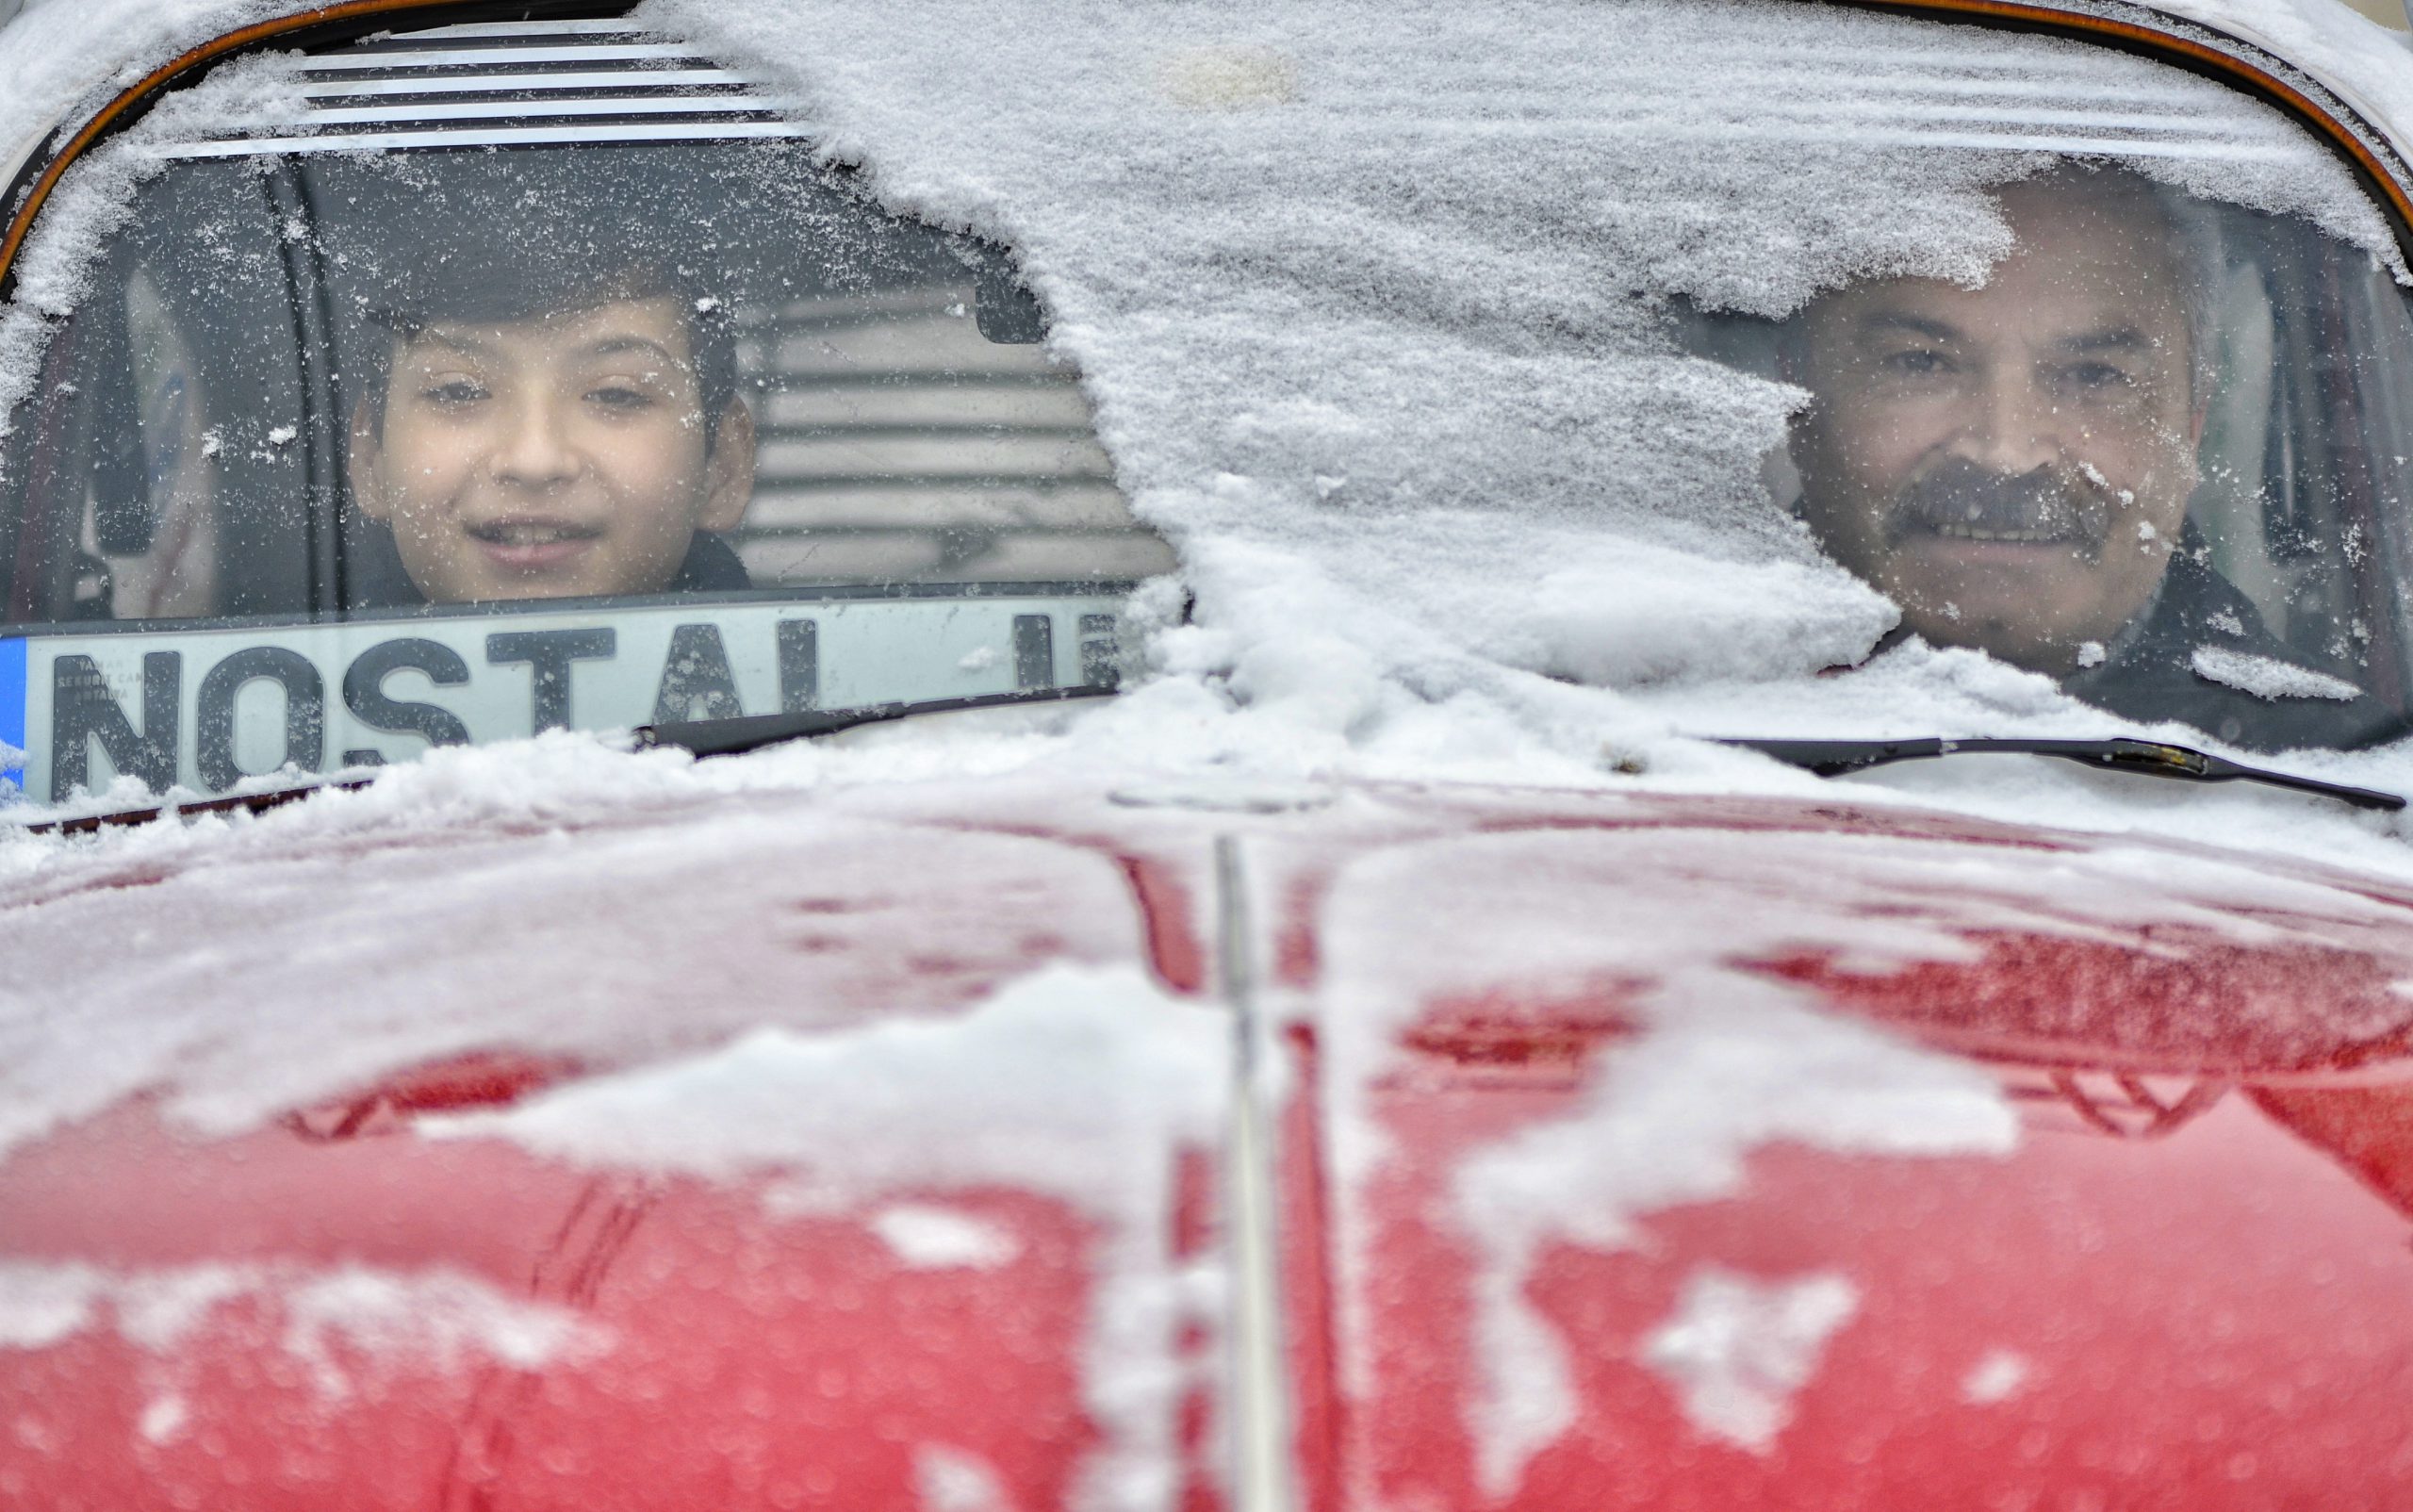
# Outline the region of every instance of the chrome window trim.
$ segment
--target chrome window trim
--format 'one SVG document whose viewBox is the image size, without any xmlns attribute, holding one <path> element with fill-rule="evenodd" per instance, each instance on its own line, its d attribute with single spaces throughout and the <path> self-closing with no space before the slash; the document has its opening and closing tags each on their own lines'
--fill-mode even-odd
<svg viewBox="0 0 2413 1512">
<path fill-rule="evenodd" d="M 355 107 L 331 107 L 315 110 L 304 121 L 279 124 L 372 125 L 386 123 L 610 115 L 683 115 L 760 114 L 773 112 L 777 107 L 760 97 L 653 95 L 641 97 L 592 95 L 570 100 L 529 98 L 476 103 L 452 102 Z"/>
<path fill-rule="evenodd" d="M 582 143 L 798 138 L 810 135 L 810 127 L 787 121 L 722 121 L 656 124 L 641 123 L 457 129 L 423 132 L 357 133 L 205 141 L 148 149 L 148 155 L 162 160 L 236 157 L 263 154 Z"/>
<path fill-rule="evenodd" d="M 390 51 L 351 48 L 295 58 L 292 66 L 306 72 L 369 72 L 441 67 L 628 61 L 659 58 L 704 63 L 690 45 L 673 42 L 628 42 L 605 44 L 475 48 L 422 48 Z"/>
<path fill-rule="evenodd" d="M 644 31 L 622 17 L 583 20 L 532 20 L 454 24 L 402 29 L 361 41 L 371 45 L 388 41 L 416 42 L 428 38 L 493 39 L 526 36 L 634 36 Z"/>
<path fill-rule="evenodd" d="M 578 72 L 574 73 L 447 74 L 400 78 L 317 81 L 303 85 L 298 92 L 309 99 L 448 93 L 644 89 L 654 90 L 747 86 L 751 81 L 741 74 L 718 68 Z"/>
</svg>

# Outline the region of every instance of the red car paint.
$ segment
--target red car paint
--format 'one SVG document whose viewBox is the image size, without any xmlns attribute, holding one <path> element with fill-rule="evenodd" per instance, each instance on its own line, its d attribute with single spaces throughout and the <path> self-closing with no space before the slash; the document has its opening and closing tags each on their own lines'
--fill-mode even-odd
<svg viewBox="0 0 2413 1512">
<path fill-rule="evenodd" d="M 1478 942 L 1493 925 L 1444 886 L 1420 898 L 1401 858 L 1471 842 L 1541 871 L 1568 903 L 1613 923 L 1669 878 L 1611 863 L 1633 842 L 1700 877 L 1702 919 L 1760 903 L 1718 879 L 1717 854 L 1779 838 L 1849 868 L 1879 842 L 1908 866 L 1859 901 L 1896 921 L 1959 917 L 1976 855 L 2005 887 L 2049 873 L 2036 895 L 2143 851 L 2177 879 L 2224 860 L 2210 850 L 1822 804 L 1384 788 L 1274 814 L 1005 785 L 842 800 L 747 798 L 760 821 L 848 832 L 870 819 L 937 841 L 1014 832 L 1034 877 L 1120 877 L 1123 950 L 1180 994 L 1225 994 L 1208 960 L 1267 961 L 1296 1067 L 1275 1161 L 1297 1483 L 1307 1506 L 2402 1506 L 2413 1494 L 2400 1400 L 2413 1374 L 2403 1034 L 2412 1023 L 2413 894 L 2336 873 L 2241 860 L 2338 907 L 2175 930 L 2152 923 L 1987 932 L 1956 960 L 1844 963 L 1844 937 L 1723 963 L 1988 1068 L 2018 1107 L 2024 1135 L 2011 1155 L 1868 1157 L 1779 1142 L 1752 1149 L 1733 1192 L 1640 1215 L 1644 1243 L 1548 1245 L 1523 1288 L 1572 1363 L 1574 1414 L 1504 1487 L 1481 1483 L 1469 1408 L 1485 1388 L 1472 1301 L 1481 1247 L 1448 1210 L 1447 1183 L 1469 1151 L 1562 1113 L 1658 1013 L 1648 976 L 1574 982 L 1551 972 L 1390 1004 L 1398 1055 L 1354 1089 L 1330 1047 L 1370 978 L 1352 910 L 1392 909 L 1405 939 L 1427 928 Z M 138 1274 L 202 1263 L 469 1275 L 555 1308 L 614 1342 L 537 1364 L 304 1348 L 268 1293 L 236 1296 L 161 1344 L 129 1318 L 0 1353 L 0 1499 L 19 1506 L 726 1507 L 912 1505 L 929 1489 L 916 1453 L 934 1444 L 973 1456 L 1014 1506 L 1074 1503 L 1110 1432 L 1085 1390 L 1084 1312 L 1099 1281 L 1094 1224 L 1040 1191 L 897 1192 L 976 1214 L 1015 1236 L 1015 1258 L 993 1268 L 915 1269 L 878 1241 L 861 1211 L 794 1218 L 764 1208 L 762 1185 L 567 1169 L 496 1140 L 423 1140 L 415 1119 L 569 1081 L 590 1069 L 499 1047 L 388 1078 L 245 1133 L 200 1138 L 141 1097 L 30 1142 L 0 1164 L 7 1258 Z M 1759 1451 L 1703 1431 L 1645 1346 L 1701 1267 L 1764 1279 L 1842 1274 L 1861 1297 Z M 1170 1346 L 1199 1387 L 1174 1395 L 1160 1471 L 1191 1505 L 1221 1504 L 1230 1385 L 1213 1316 L 1201 1315 Z M 165 865 L 145 888 L 90 882 L 0 898 L 21 930 L 72 910 L 88 929 L 158 917 L 195 879 Z M 1223 1255 L 1211 1151 L 1168 1158 L 1174 1256 Z M 336 886 L 370 892 L 468 837 L 435 832 L 356 851 Z M 810 943 L 746 926 L 780 912 L 779 888 L 748 893 L 717 946 L 792 956 Z M 1336 1123 L 1361 1093 L 1387 1153 L 1354 1175 L 1333 1166 Z M 1257 912 L 1218 907 L 1217 839 L 1234 841 Z M 899 922 L 943 902 L 952 879 L 928 872 L 891 892 Z M 255 874 L 312 866 L 314 845 L 297 839 Z M 818 951 L 894 951 L 895 938 L 868 931 Z M 1968 1384 L 1995 1356 L 2016 1359 L 1988 1392 Z"/>
</svg>

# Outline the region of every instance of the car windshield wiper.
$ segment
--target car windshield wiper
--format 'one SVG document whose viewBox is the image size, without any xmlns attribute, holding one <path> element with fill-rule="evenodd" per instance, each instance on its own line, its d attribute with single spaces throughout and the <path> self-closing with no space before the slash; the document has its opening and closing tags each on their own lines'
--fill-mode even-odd
<svg viewBox="0 0 2413 1512">
<path fill-rule="evenodd" d="M 632 732 L 636 748 L 680 748 L 701 758 L 740 754 L 789 740 L 822 736 L 867 725 L 927 715 L 1107 697 L 1119 690 L 1108 684 L 1080 684 L 1005 693 L 696 721 L 671 722 L 637 727 Z M 85 835 L 107 828 L 142 825 L 171 814 L 182 816 L 268 811 L 328 790 L 346 791 L 363 789 L 375 780 L 371 773 L 242 795 L 51 820 L 13 827 L 16 833 Z"/>
<path fill-rule="evenodd" d="M 637 748 L 667 748 L 686 750 L 699 758 L 740 754 L 789 740 L 822 736 L 867 725 L 927 715 L 1107 697 L 1119 691 L 1111 684 L 1078 684 L 987 695 L 864 705 L 858 707 L 666 723 L 637 727 L 633 733 Z"/>
<path fill-rule="evenodd" d="M 1722 738 L 1715 743 L 1752 749 L 1784 763 L 1828 777 L 1899 762 L 1983 753 L 2044 755 L 2140 775 L 2200 782 L 2249 781 L 2331 797 L 2363 808 L 2396 812 L 2406 808 L 2406 799 L 2400 796 L 2241 764 L 2179 745 L 2121 737 L 2103 739 L 1988 738 L 1959 739 L 1927 737 L 1888 740 Z"/>
</svg>

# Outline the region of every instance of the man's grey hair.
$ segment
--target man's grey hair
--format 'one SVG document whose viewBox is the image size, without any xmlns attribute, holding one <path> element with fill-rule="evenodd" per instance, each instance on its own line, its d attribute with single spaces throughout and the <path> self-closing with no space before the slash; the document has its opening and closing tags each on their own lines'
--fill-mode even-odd
<svg viewBox="0 0 2413 1512">
<path fill-rule="evenodd" d="M 2152 199 L 2170 228 L 2170 248 L 2189 341 L 2191 393 L 2198 407 L 2209 403 L 2222 375 L 2221 313 L 2226 296 L 2228 272 L 2223 210 L 2175 185 L 2146 179 Z M 2136 171 L 2119 165 L 2108 171 L 2132 174 Z"/>
<path fill-rule="evenodd" d="M 2158 180 L 2119 159 L 2056 158 L 2042 173 L 2003 183 L 1998 189 L 2057 176 L 2100 190 L 2133 192 L 2159 216 L 2168 231 L 2167 242 L 2189 345 L 2189 373 L 2191 398 L 2198 406 L 2208 403 L 2222 376 L 2222 313 L 2228 287 L 2224 208 L 2202 200 L 2177 185 Z M 1798 312 L 1779 325 L 1775 341 L 1780 371 L 1799 370 L 1804 321 Z"/>
</svg>

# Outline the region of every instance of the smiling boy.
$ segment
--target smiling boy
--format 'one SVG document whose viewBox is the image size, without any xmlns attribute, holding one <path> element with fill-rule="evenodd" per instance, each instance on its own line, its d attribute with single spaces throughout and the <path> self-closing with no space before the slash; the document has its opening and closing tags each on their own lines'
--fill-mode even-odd
<svg viewBox="0 0 2413 1512">
<path fill-rule="evenodd" d="M 352 419 L 349 464 L 355 510 L 391 534 L 393 551 L 417 595 L 438 604 L 747 587 L 745 568 L 716 534 L 736 526 L 752 497 L 755 448 L 753 418 L 736 389 L 733 351 L 719 303 L 642 267 L 585 280 L 535 270 L 495 271 L 380 317 L 391 344 Z"/>
</svg>

